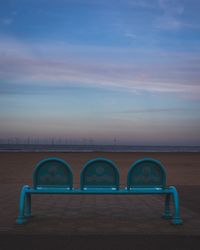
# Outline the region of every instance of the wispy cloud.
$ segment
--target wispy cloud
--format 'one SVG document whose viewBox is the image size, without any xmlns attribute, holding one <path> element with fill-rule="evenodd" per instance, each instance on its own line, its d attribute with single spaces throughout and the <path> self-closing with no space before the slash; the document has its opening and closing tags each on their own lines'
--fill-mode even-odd
<svg viewBox="0 0 200 250">
<path fill-rule="evenodd" d="M 91 52 L 90 48 L 82 46 L 73 47 L 74 51 L 70 53 L 71 47 L 66 44 L 63 47 L 58 44 L 46 44 L 22 43 L 15 40 L 2 40 L 0 43 L 0 78 L 2 82 L 7 82 L 17 84 L 47 86 L 67 86 L 70 84 L 85 86 L 111 88 L 118 90 L 135 92 L 136 93 L 147 92 L 154 93 L 158 92 L 163 93 L 173 93 L 179 96 L 186 96 L 195 97 L 200 96 L 200 86 L 199 81 L 200 73 L 200 68 L 193 59 L 189 56 L 183 60 L 175 60 L 162 62 L 162 59 L 157 61 L 153 58 L 149 62 L 145 60 L 145 51 L 142 59 L 138 64 L 137 60 L 127 63 L 121 60 L 121 54 L 116 51 L 112 52 L 109 58 L 108 53 L 109 49 L 98 47 Z M 98 48 L 104 56 L 104 59 L 98 60 Z M 128 52 L 135 56 L 135 52 L 130 50 Z M 87 51 L 89 56 L 84 54 L 85 49 Z M 200 56 L 196 55 L 197 59 L 200 60 Z M 78 55 L 75 51 L 79 51 Z"/>
<path fill-rule="evenodd" d="M 181 17 L 184 12 L 184 6 L 182 2 L 181 1 L 165 0 L 158 0 L 158 2 L 159 6 L 162 11 L 161 16 L 157 18 L 156 17 L 155 23 L 156 27 L 161 29 L 172 30 L 177 30 L 179 29 L 188 26 L 183 21 L 181 18 Z"/>
<path fill-rule="evenodd" d="M 200 112 L 200 108 L 179 108 L 173 107 L 175 108 L 159 108 L 143 109 L 135 109 L 119 111 L 118 113 L 122 113 L 126 114 L 131 113 L 131 114 L 142 113 L 156 113 L 154 114 L 159 113 L 157 114 L 162 113 L 177 113 L 194 112 L 198 113 Z"/>
<path fill-rule="evenodd" d="M 158 0 L 158 1 L 160 8 L 161 8 L 166 12 L 170 14 L 180 15 L 183 14 L 184 10 L 184 6 L 182 1 L 178 0 Z"/>
<path fill-rule="evenodd" d="M 126 2 L 126 3 L 132 6 L 134 6 L 144 8 L 150 8 L 155 7 L 155 2 L 156 2 L 155 0 L 151 1 L 147 0 L 128 0 L 124 2 Z"/>
<path fill-rule="evenodd" d="M 12 24 L 14 20 L 11 18 L 4 18 L 1 20 L 4 25 L 11 25 Z"/>
</svg>

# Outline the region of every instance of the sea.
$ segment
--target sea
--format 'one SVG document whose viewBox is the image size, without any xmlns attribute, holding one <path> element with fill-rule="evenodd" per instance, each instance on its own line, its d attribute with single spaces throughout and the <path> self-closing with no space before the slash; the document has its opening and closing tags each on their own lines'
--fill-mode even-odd
<svg viewBox="0 0 200 250">
<path fill-rule="evenodd" d="M 76 145 L 56 144 L 0 144 L 0 152 L 200 152 L 200 146 L 162 146 L 156 145 L 158 146 L 148 146 L 126 145 Z"/>
</svg>

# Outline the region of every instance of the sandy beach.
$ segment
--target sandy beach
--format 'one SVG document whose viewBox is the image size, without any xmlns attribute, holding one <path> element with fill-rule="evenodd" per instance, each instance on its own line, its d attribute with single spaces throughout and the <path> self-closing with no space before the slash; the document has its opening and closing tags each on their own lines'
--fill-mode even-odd
<svg viewBox="0 0 200 250">
<path fill-rule="evenodd" d="M 200 169 L 199 165 L 200 159 L 200 153 L 193 152 L 173 153 L 164 153 L 132 152 L 124 153 L 116 152 L 118 153 L 102 152 L 67 153 L 42 152 L 28 153 L 18 152 L 12 153 L 6 152 L 8 153 L 0 153 L 1 164 L 0 173 L 1 183 L 8 184 L 14 183 L 18 183 L 22 184 L 26 183 L 30 185 L 32 184 L 32 176 L 33 170 L 37 162 L 45 158 L 52 157 L 59 157 L 63 159 L 70 164 L 74 174 L 74 182 L 76 187 L 79 186 L 79 175 L 82 168 L 85 163 L 89 160 L 98 157 L 104 157 L 110 159 L 115 162 L 119 169 L 121 178 L 120 182 L 123 187 L 126 183 L 126 175 L 129 167 L 132 163 L 138 159 L 145 157 L 151 157 L 160 160 L 164 165 L 166 169 L 167 173 L 167 185 L 200 185 Z"/>
<path fill-rule="evenodd" d="M 69 249 L 171 249 L 199 249 L 197 245 L 200 241 L 200 169 L 199 165 L 200 159 L 200 153 L 150 153 L 146 152 L 140 153 L 104 153 L 100 152 L 82 153 L 41 153 L 5 152 L 0 154 L 0 160 L 1 164 L 0 171 L 0 194 L 1 204 L 0 209 L 1 213 L 0 222 L 0 239 L 1 249 L 12 249 L 12 244 L 18 244 L 21 250 L 27 248 L 30 241 L 33 249 L 55 249 L 58 245 L 58 249 L 64 248 Z M 35 216 L 25 225 L 20 226 L 15 224 L 15 222 L 18 212 L 19 193 L 22 185 L 27 184 L 32 185 L 32 175 L 36 162 L 47 157 L 59 157 L 65 160 L 71 167 L 74 174 L 74 187 L 79 187 L 79 177 L 82 166 L 90 159 L 98 157 L 104 157 L 113 160 L 119 168 L 120 174 L 120 182 L 122 189 L 126 184 L 126 177 L 129 166 L 137 159 L 145 157 L 151 157 L 160 160 L 165 166 L 167 173 L 167 185 L 175 185 L 179 192 L 180 198 L 181 214 L 185 224 L 179 226 L 173 226 L 167 221 L 161 219 L 160 217 L 163 211 L 163 197 L 157 196 L 131 196 L 127 197 L 110 195 L 106 196 L 98 196 L 93 195 L 83 196 L 33 196 L 33 213 Z M 135 244 L 135 248 L 130 246 Z"/>
</svg>

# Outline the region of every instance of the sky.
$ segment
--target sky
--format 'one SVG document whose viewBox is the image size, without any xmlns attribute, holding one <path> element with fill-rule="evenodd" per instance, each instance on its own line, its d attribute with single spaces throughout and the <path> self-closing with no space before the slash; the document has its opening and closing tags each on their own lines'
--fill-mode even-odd
<svg viewBox="0 0 200 250">
<path fill-rule="evenodd" d="M 110 144 L 114 143 L 132 145 L 200 145 L 200 1 L 196 0 L 46 0 L 0 0 L 0 139 L 25 138 L 38 138 L 42 140 L 53 138 L 79 143 L 90 141 L 97 144 Z"/>
</svg>

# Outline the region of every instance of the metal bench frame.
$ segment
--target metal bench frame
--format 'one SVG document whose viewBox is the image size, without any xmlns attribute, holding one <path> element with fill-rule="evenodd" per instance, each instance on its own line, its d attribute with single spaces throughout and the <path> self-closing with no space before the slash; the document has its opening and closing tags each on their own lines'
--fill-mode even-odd
<svg viewBox="0 0 200 250">
<path fill-rule="evenodd" d="M 99 195 L 153 195 L 151 194 L 164 195 L 165 199 L 164 213 L 162 217 L 165 219 L 171 219 L 172 224 L 177 225 L 182 224 L 182 220 L 180 216 L 179 200 L 178 193 L 174 186 L 165 187 L 166 178 L 164 166 L 159 161 L 149 158 L 144 158 L 135 162 L 130 168 L 127 177 L 127 188 L 119 188 L 119 173 L 118 169 L 115 164 L 111 161 L 104 158 L 97 158 L 88 162 L 83 168 L 81 172 L 80 181 L 80 189 L 73 189 L 73 177 L 70 166 L 64 161 L 58 158 L 47 158 L 37 164 L 36 168 L 33 174 L 33 182 L 34 184 L 32 188 L 27 185 L 23 186 L 20 194 L 19 209 L 19 214 L 16 221 L 17 224 L 22 224 L 28 221 L 29 217 L 31 217 L 31 196 L 37 194 L 37 195 L 48 194 L 82 195 L 92 195 L 90 194 Z M 41 165 L 48 161 L 55 161 L 64 164 L 71 174 L 71 180 L 70 184 L 67 188 L 57 187 L 38 187 L 36 184 L 36 176 L 37 172 Z M 153 163 L 159 164 L 161 168 L 164 172 L 164 185 L 157 187 L 130 187 L 130 174 L 137 164 L 149 161 Z M 115 167 L 117 177 L 116 178 L 116 187 L 98 187 L 94 188 L 90 187 L 84 187 L 83 178 L 85 170 L 89 164 L 100 161 L 105 162 L 112 165 L 114 169 Z M 172 216 L 170 209 L 170 199 L 172 195 L 173 200 L 174 210 Z"/>
</svg>

